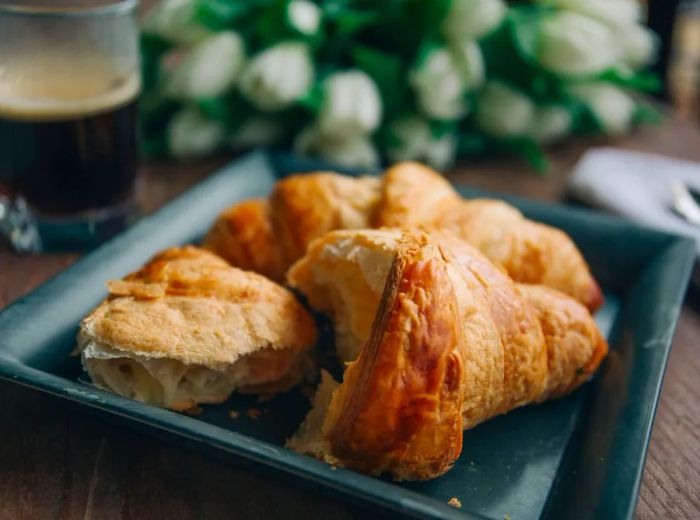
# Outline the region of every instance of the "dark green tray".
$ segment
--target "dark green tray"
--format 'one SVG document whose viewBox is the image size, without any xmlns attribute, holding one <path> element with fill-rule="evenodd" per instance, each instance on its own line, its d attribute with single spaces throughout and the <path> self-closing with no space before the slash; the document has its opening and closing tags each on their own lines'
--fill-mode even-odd
<svg viewBox="0 0 700 520">
<path fill-rule="evenodd" d="M 235 396 L 222 405 L 206 406 L 201 416 L 191 417 L 124 399 L 86 384 L 78 360 L 70 356 L 79 320 L 107 294 L 104 282 L 135 269 L 161 248 L 198 240 L 223 208 L 241 199 L 268 194 L 277 175 L 319 168 L 319 163 L 257 152 L 236 161 L 0 313 L 0 376 L 115 415 L 123 424 L 166 432 L 253 462 L 259 470 L 304 479 L 353 501 L 414 516 L 436 518 L 557 518 L 630 518 L 634 511 L 644 460 L 672 336 L 696 252 L 691 240 L 653 231 L 595 213 L 510 199 L 530 217 L 556 225 L 569 232 L 586 256 L 606 292 L 607 304 L 595 317 L 611 343 L 611 354 L 594 380 L 565 399 L 520 409 L 465 432 L 463 454 L 451 472 L 430 482 L 398 484 L 331 467 L 282 448 L 283 442 L 296 428 L 308 408 L 308 400 L 295 391 L 258 405 L 252 397 Z M 250 406 L 266 411 L 258 420 L 249 419 L 244 412 Z M 446 504 L 452 496 L 462 500 L 461 510 Z M 227 416 L 230 408 L 242 412 L 236 420 Z"/>
</svg>

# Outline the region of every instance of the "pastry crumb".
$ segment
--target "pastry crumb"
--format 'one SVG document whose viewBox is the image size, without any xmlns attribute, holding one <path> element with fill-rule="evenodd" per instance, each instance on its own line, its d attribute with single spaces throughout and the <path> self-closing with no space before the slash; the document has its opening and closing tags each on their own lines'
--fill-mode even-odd
<svg viewBox="0 0 700 520">
<path fill-rule="evenodd" d="M 462 503 L 461 502 L 458 498 L 455 497 L 451 497 L 447 503 L 452 506 L 457 508 L 461 508 L 462 507 Z"/>
<path fill-rule="evenodd" d="M 504 520 L 512 520 L 509 514 L 507 513 L 505 513 L 504 516 Z"/>
<path fill-rule="evenodd" d="M 330 467 L 331 471 L 336 471 L 337 469 L 337 467 L 332 465 Z"/>
<path fill-rule="evenodd" d="M 230 411 L 229 409 L 228 416 L 233 419 L 234 419 L 238 418 L 240 414 L 238 411 L 231 409 Z"/>
<path fill-rule="evenodd" d="M 252 419 L 256 420 L 264 413 L 259 410 L 260 409 L 254 408 L 250 408 L 246 411 L 246 415 Z"/>
<path fill-rule="evenodd" d="M 267 402 L 273 399 L 275 395 L 273 394 L 259 394 L 257 397 L 257 403 L 262 403 Z"/>
<path fill-rule="evenodd" d="M 197 406 L 193 407 L 183 411 L 183 413 L 189 416 L 196 416 L 200 415 L 203 411 L 201 407 Z"/>
</svg>

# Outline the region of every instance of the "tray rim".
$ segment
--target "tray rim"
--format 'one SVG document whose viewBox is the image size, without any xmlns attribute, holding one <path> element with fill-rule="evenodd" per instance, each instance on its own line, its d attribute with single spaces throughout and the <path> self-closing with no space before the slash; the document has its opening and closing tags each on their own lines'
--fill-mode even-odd
<svg viewBox="0 0 700 520">
<path fill-rule="evenodd" d="M 273 471 L 281 471 L 289 475 L 296 475 L 346 496 L 355 498 L 406 515 L 428 518 L 486 518 L 480 515 L 454 508 L 434 498 L 370 477 L 348 470 L 341 469 L 333 470 L 326 464 L 295 453 L 276 445 L 177 413 L 136 402 L 96 388 L 37 369 L 7 355 L 0 349 L 0 378 L 32 388 L 115 415 L 124 420 L 125 427 L 134 421 L 147 427 L 177 435 L 267 466 Z M 555 215 L 574 217 L 579 212 L 602 223 L 611 223 L 637 229 L 665 240 L 665 245 L 657 251 L 658 256 L 671 247 L 679 248 L 685 256 L 684 269 L 678 276 L 679 284 L 672 290 L 676 309 L 669 326 L 674 333 L 695 256 L 695 242 L 690 238 L 663 232 L 586 209 L 565 207 L 550 203 L 510 196 L 501 196 L 506 200 L 540 208 Z M 633 485 L 626 497 L 626 518 L 631 518 L 635 511 L 649 444 L 673 337 L 670 333 L 663 349 L 663 361 L 654 383 L 653 400 L 645 417 L 646 425 Z M 147 217 L 156 220 L 176 203 L 182 204 L 192 193 L 216 177 L 224 175 L 230 166 L 246 159 L 262 159 L 277 173 L 278 168 L 271 156 L 264 152 L 254 152 L 233 160 Z M 87 255 L 0 311 L 1 315 L 30 299 L 74 269 L 79 270 L 83 264 L 107 245 L 129 240 L 130 228 L 93 252 Z M 334 478 L 341 471 L 345 480 L 336 482 Z"/>
</svg>

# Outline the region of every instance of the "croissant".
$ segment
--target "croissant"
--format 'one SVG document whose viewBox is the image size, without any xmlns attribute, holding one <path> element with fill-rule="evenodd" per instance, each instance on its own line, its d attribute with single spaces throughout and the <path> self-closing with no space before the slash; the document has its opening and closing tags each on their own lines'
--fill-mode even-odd
<svg viewBox="0 0 700 520">
<path fill-rule="evenodd" d="M 501 201 L 484 199 L 464 200 L 441 175 L 417 163 L 407 162 L 391 167 L 383 178 L 367 177 L 353 178 L 331 173 L 321 173 L 292 176 L 278 182 L 269 200 L 256 200 L 244 202 L 223 212 L 205 239 L 204 245 L 238 267 L 257 271 L 277 281 L 282 281 L 287 268 L 304 254 L 310 242 L 332 230 L 389 227 L 421 227 L 427 230 L 447 229 L 469 242 L 518 282 L 544 284 L 566 293 L 593 310 L 602 305 L 603 297 L 582 256 L 571 239 L 558 229 L 528 220 L 515 208 Z"/>
<path fill-rule="evenodd" d="M 308 176 L 292 176 L 277 182 L 269 200 L 255 199 L 242 202 L 224 211 L 219 217 L 205 238 L 204 247 L 211 250 L 237 267 L 258 272 L 275 281 L 282 282 L 288 267 L 305 253 L 307 244 L 331 230 L 363 228 L 371 227 L 371 217 L 380 197 L 380 179 L 373 177 L 354 178 L 332 173 L 316 173 Z"/>
<path fill-rule="evenodd" d="M 382 199 L 375 220 L 375 227 L 417 225 L 429 230 L 448 230 L 475 247 L 494 263 L 504 268 L 511 278 L 517 282 L 546 285 L 571 296 L 593 311 L 603 304 L 603 296 L 584 259 L 574 243 L 564 232 L 556 228 L 526 219 L 516 208 L 502 201 L 490 199 L 463 199 L 454 190 L 449 182 L 432 170 L 417 163 L 403 163 L 390 168 L 384 176 Z M 431 193 L 429 198 L 424 193 Z"/>
<path fill-rule="evenodd" d="M 83 365 L 96 385 L 132 399 L 176 410 L 185 410 L 199 403 L 215 403 L 225 401 L 234 390 L 271 392 L 285 390 L 297 384 L 311 368 L 310 349 L 315 342 L 316 333 L 313 319 L 289 291 L 260 275 L 235 268 L 208 251 L 191 247 L 169 249 L 159 254 L 139 270 L 120 280 L 108 282 L 109 296 L 81 322 L 78 337 L 78 349 Z"/>
<path fill-rule="evenodd" d="M 457 237 L 447 234 L 383 229 L 334 231 L 312 243 L 306 255 L 289 270 L 288 282 L 303 294 L 314 309 L 329 314 L 335 323 L 338 354 L 348 365 L 340 385 L 325 373 L 311 411 L 297 433 L 287 442 L 290 448 L 342 466 L 373 474 L 389 473 L 398 480 L 431 479 L 447 471 L 460 454 L 462 430 L 523 405 L 565 395 L 590 378 L 607 353 L 607 345 L 587 309 L 573 299 L 548 287 L 517 284 L 476 250 Z"/>
</svg>

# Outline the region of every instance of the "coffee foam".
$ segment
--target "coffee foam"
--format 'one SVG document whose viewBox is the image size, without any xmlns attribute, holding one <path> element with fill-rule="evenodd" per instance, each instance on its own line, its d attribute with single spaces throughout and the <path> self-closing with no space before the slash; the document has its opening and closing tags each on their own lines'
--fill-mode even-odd
<svg viewBox="0 0 700 520">
<path fill-rule="evenodd" d="M 108 111 L 128 103 L 137 97 L 141 87 L 139 76 L 135 71 L 126 77 L 122 77 L 92 68 L 71 74 L 72 71 L 35 73 L 28 75 L 14 74 L 11 82 L 0 66 L 0 118 L 33 121 L 45 121 L 83 117 Z"/>
</svg>

